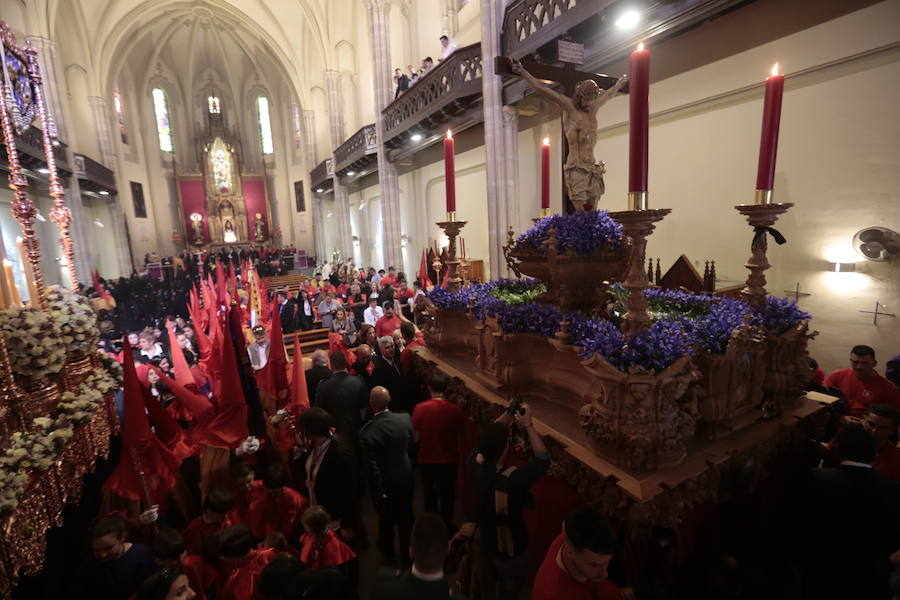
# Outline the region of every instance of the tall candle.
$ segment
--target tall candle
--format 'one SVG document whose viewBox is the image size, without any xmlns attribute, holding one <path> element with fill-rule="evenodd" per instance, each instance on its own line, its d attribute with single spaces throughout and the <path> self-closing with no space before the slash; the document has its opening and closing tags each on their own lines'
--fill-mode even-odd
<svg viewBox="0 0 900 600">
<path fill-rule="evenodd" d="M 452 132 L 448 129 L 444 144 L 445 175 L 446 189 L 446 209 L 448 213 L 452 213 L 456 211 L 455 187 L 455 141 L 452 136 Z"/>
<path fill-rule="evenodd" d="M 36 285 L 34 279 L 34 273 L 25 248 L 23 239 L 19 236 L 16 240 L 29 297 L 29 301 L 34 307 L 38 306 L 38 294 Z"/>
<path fill-rule="evenodd" d="M 3 273 L 2 277 L 9 283 L 11 298 L 11 306 L 22 306 L 21 298 L 14 278 L 13 265 L 7 260 L 3 260 Z"/>
<path fill-rule="evenodd" d="M 550 206 L 550 142 L 549 138 L 544 138 L 541 148 L 541 209 L 548 209 Z"/>
<path fill-rule="evenodd" d="M 648 192 L 648 144 L 649 122 L 649 87 L 650 55 L 649 50 L 644 49 L 642 42 L 636 50 L 630 55 L 629 66 L 629 96 L 630 118 L 629 125 L 630 129 L 629 152 L 629 192 Z"/>
<path fill-rule="evenodd" d="M 777 149 L 784 82 L 784 75 L 778 73 L 778 62 L 772 68 L 771 75 L 766 79 L 764 105 L 758 167 L 756 187 L 757 190 L 772 190 L 774 181 Z M 771 202 L 771 194 L 764 194 L 765 198 L 760 198 L 764 202 Z"/>
</svg>

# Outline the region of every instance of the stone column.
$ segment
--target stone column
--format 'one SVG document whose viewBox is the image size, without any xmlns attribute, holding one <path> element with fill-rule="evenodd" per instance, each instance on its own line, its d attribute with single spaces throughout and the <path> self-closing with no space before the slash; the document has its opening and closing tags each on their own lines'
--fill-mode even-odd
<svg viewBox="0 0 900 600">
<path fill-rule="evenodd" d="M 508 226 L 512 223 L 510 205 L 518 203 L 516 178 L 517 174 L 517 144 L 515 139 L 517 120 L 512 110 L 504 110 L 502 94 L 502 79 L 495 74 L 494 57 L 502 54 L 500 35 L 506 0 L 482 0 L 481 10 L 482 22 L 482 56 L 484 123 L 487 187 L 490 277 L 497 278 L 507 274 L 502 252 Z"/>
<path fill-rule="evenodd" d="M 519 197 L 518 144 L 518 114 L 514 106 L 504 106 L 502 110 L 503 128 L 504 185 L 506 200 L 506 225 L 515 227 L 518 232 L 522 224 L 520 220 L 521 214 L 521 201 Z M 532 215 L 527 217 L 537 216 L 537 211 Z"/>
<path fill-rule="evenodd" d="M 346 140 L 343 116 L 344 105 L 341 84 L 341 73 L 333 70 L 325 70 L 326 93 L 329 113 L 332 152 Z M 349 213 L 349 194 L 345 185 L 341 183 L 339 178 L 336 174 L 333 178 L 334 186 L 335 208 L 337 218 L 339 243 L 343 261 L 353 256 L 352 235 L 352 228 Z M 332 160 L 336 166 L 337 162 L 332 153 Z"/>
<path fill-rule="evenodd" d="M 95 130 L 98 137 L 98 144 L 101 154 L 97 159 L 110 169 L 115 171 L 117 167 L 115 148 L 112 135 L 109 116 L 105 99 L 101 97 L 93 96 L 88 98 L 93 117 Z"/>
<path fill-rule="evenodd" d="M 398 175 L 395 165 L 388 160 L 387 151 L 384 145 L 384 122 L 381 112 L 393 99 L 392 81 L 391 77 L 392 71 L 390 56 L 390 0 L 365 0 L 368 11 L 374 62 L 373 78 L 374 82 L 374 96 L 376 112 L 376 134 L 378 142 L 378 150 L 377 161 L 378 167 L 383 228 L 383 256 L 387 266 L 402 267 L 400 201 Z"/>
<path fill-rule="evenodd" d="M 317 166 L 316 156 L 315 125 L 315 111 L 311 110 L 304 110 L 303 114 L 305 137 L 304 143 L 305 156 L 307 164 L 307 171 L 310 171 Z"/>
<path fill-rule="evenodd" d="M 116 246 L 119 271 L 121 276 L 128 277 L 134 268 L 125 214 L 117 197 L 111 202 L 112 227 Z"/>
</svg>

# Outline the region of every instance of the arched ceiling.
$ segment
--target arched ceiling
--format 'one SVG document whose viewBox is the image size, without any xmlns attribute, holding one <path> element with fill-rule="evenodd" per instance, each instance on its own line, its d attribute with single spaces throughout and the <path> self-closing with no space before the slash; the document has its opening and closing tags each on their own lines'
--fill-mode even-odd
<svg viewBox="0 0 900 600">
<path fill-rule="evenodd" d="M 54 33 L 50 35 L 69 51 L 82 55 L 81 62 L 92 74 L 92 85 L 98 94 L 107 94 L 125 68 L 136 85 L 144 85 L 160 61 L 174 71 L 184 92 L 191 95 L 198 75 L 209 67 L 227 78 L 236 98 L 246 81 L 258 79 L 273 85 L 285 83 L 305 105 L 311 73 L 320 73 L 332 65 L 335 43 L 341 36 L 342 23 L 365 8 L 360 0 L 46 0 L 33 3 L 43 7 L 32 9 L 33 20 Z"/>
</svg>

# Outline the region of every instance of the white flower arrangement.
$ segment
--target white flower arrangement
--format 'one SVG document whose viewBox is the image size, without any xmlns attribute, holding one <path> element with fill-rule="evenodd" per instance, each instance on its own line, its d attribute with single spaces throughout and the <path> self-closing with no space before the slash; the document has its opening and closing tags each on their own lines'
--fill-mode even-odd
<svg viewBox="0 0 900 600">
<path fill-rule="evenodd" d="M 0 332 L 5 338 L 12 369 L 15 374 L 38 380 L 46 376 L 57 373 L 63 368 L 66 355 L 66 346 L 60 342 L 61 333 L 59 325 L 49 314 L 38 309 L 26 307 L 14 307 L 0 311 Z"/>
<path fill-rule="evenodd" d="M 110 378 L 101 372 L 90 376 L 80 387 L 77 392 L 65 392 L 55 410 L 53 417 L 38 417 L 32 420 L 37 430 L 25 432 L 14 432 L 10 438 L 10 445 L 0 456 L 0 513 L 15 509 L 33 470 L 40 473 L 50 468 L 60 455 L 77 427 L 90 421 L 96 411 L 102 406 L 103 394 L 98 388 L 98 381 Z"/>
<path fill-rule="evenodd" d="M 61 334 L 60 341 L 64 344 L 70 355 L 85 354 L 97 345 L 99 338 L 96 314 L 89 300 L 83 296 L 58 286 L 51 286 L 46 289 L 47 306 L 49 314 L 59 325 Z"/>
<path fill-rule="evenodd" d="M 123 384 L 123 374 L 124 376 L 122 365 L 118 362 L 110 355 L 102 349 L 98 349 L 98 352 L 105 376 L 111 380 L 114 387 L 111 389 L 115 390 L 119 389 Z"/>
</svg>

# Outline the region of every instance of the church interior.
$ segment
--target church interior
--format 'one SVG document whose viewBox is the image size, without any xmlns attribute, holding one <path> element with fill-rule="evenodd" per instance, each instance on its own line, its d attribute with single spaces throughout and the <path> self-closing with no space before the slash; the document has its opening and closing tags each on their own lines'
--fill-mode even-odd
<svg viewBox="0 0 900 600">
<path fill-rule="evenodd" d="M 2 146 L 0 153 L 0 478 L 0 598 L 282 600 L 337 598 L 603 599 L 900 599 L 900 86 L 900 1 L 887 0 L 0 0 Z"/>
</svg>

